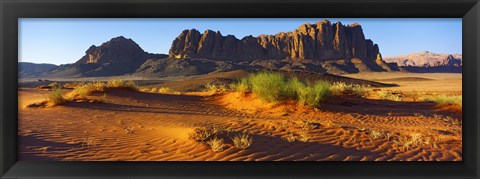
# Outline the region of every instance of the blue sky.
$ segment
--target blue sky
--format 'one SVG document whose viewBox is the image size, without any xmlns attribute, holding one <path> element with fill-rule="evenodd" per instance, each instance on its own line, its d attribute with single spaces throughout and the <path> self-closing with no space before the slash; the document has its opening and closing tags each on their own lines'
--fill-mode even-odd
<svg viewBox="0 0 480 179">
<path fill-rule="evenodd" d="M 51 18 L 20 18 L 19 23 L 19 61 L 26 62 L 62 64 L 75 62 L 85 55 L 85 51 L 92 45 L 100 45 L 113 37 L 122 36 L 133 39 L 137 43 L 146 51 L 152 53 L 167 53 L 173 40 L 180 34 L 182 30 L 194 28 L 202 32 L 207 29 L 219 31 L 224 35 L 230 34 L 240 38 L 249 35 L 257 36 L 261 34 L 273 34 L 290 31 L 307 22 L 312 23 L 326 19 L 335 22 L 339 21 L 344 24 L 361 23 L 366 38 L 379 45 L 380 51 L 384 57 L 402 55 L 414 52 L 425 51 L 440 53 L 462 53 L 462 18 L 450 18 L 422 19 L 414 18 L 410 19 L 374 18 L 276 18 L 264 19 L 260 18 L 250 19 L 238 19 L 214 18 L 206 19 L 194 18 L 176 19 L 154 18 L 136 19 L 132 18 L 128 19 L 73 19 Z"/>
</svg>

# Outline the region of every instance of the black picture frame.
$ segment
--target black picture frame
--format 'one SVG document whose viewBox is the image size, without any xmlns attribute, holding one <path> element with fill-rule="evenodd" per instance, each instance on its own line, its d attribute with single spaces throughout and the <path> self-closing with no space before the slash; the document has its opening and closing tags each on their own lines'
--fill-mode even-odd
<svg viewBox="0 0 480 179">
<path fill-rule="evenodd" d="M 140 1 L 128 0 L 63 0 L 0 0 L 1 31 L 0 36 L 0 69 L 0 112 L 1 116 L 0 177 L 5 178 L 103 178 L 108 177 L 117 178 L 121 177 L 132 178 L 247 178 L 298 178 L 302 177 L 315 178 L 480 178 L 479 161 L 479 139 L 480 63 L 480 35 L 480 4 L 478 0 L 355 0 L 324 1 L 304 0 L 297 1 L 289 0 L 229 0 L 203 0 L 199 1 L 187 0 L 176 1 L 170 0 L 155 1 L 145 0 Z M 17 110 L 18 28 L 18 18 L 41 18 L 135 18 L 170 17 L 226 17 L 230 18 L 279 17 L 293 17 L 380 18 L 444 18 L 449 17 L 462 18 L 463 62 L 463 133 L 463 162 L 457 162 L 63 162 L 17 161 Z"/>
</svg>

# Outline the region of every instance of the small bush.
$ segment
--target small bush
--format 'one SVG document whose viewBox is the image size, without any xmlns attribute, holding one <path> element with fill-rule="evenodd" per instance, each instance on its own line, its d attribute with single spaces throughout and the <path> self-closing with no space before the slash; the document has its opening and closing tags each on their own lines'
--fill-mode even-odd
<svg viewBox="0 0 480 179">
<path fill-rule="evenodd" d="M 121 88 L 132 89 L 137 90 L 138 89 L 138 85 L 133 81 L 130 80 L 126 81 L 122 80 L 118 78 L 114 78 L 110 80 L 106 83 L 107 88 Z"/>
<path fill-rule="evenodd" d="M 377 94 L 381 99 L 385 100 L 398 101 L 402 101 L 402 96 L 401 92 L 395 91 L 378 91 Z"/>
<path fill-rule="evenodd" d="M 462 96 L 460 95 L 449 96 L 445 95 L 439 95 L 437 96 L 432 97 L 428 100 L 435 102 L 435 103 L 440 106 L 457 105 L 461 107 L 462 107 Z"/>
<path fill-rule="evenodd" d="M 253 74 L 248 77 L 248 82 L 250 83 L 252 92 L 261 99 L 271 102 L 276 103 L 281 101 L 283 97 L 283 94 L 286 84 L 284 76 L 280 74 L 267 72 L 263 72 L 261 73 Z"/>
<path fill-rule="evenodd" d="M 69 101 L 63 97 L 63 90 L 59 88 L 53 88 L 52 91 L 47 94 L 46 99 L 47 102 L 52 104 L 53 106 L 58 105 L 64 104 L 65 103 Z"/>
<path fill-rule="evenodd" d="M 209 84 L 205 85 L 205 91 L 208 92 L 214 92 L 212 93 L 221 92 L 225 92 L 227 90 L 225 86 L 223 85 L 218 85 Z"/>
<path fill-rule="evenodd" d="M 233 141 L 235 146 L 238 148 L 243 150 L 247 148 L 252 145 L 253 140 L 250 136 L 246 134 L 242 134 L 242 135 L 235 136 L 232 140 Z"/>
<path fill-rule="evenodd" d="M 331 86 L 331 88 L 332 94 L 337 96 L 348 95 L 361 97 L 365 97 L 364 98 L 369 96 L 369 92 L 371 91 L 371 87 L 366 85 L 352 84 L 347 84 L 343 82 L 334 82 Z"/>
<path fill-rule="evenodd" d="M 260 73 L 252 74 L 249 76 L 232 85 L 231 88 L 244 94 L 250 90 L 259 98 L 270 102 L 277 103 L 289 100 L 297 100 L 299 105 L 305 105 L 313 107 L 317 106 L 320 102 L 325 100 L 330 94 L 330 83 L 323 81 L 318 81 L 312 84 L 305 84 L 297 78 L 286 79 L 282 74 L 267 72 L 262 72 Z"/>
<path fill-rule="evenodd" d="M 61 88 L 61 85 L 56 82 L 54 82 L 47 85 L 53 88 L 51 89 L 60 88 Z"/>
<path fill-rule="evenodd" d="M 230 86 L 230 88 L 243 94 L 245 94 L 249 92 L 250 90 L 248 82 L 248 80 L 244 78 L 240 80 L 236 83 L 232 83 Z"/>
<path fill-rule="evenodd" d="M 330 94 L 330 84 L 326 82 L 322 81 L 318 81 L 312 86 L 306 86 L 302 88 L 297 88 L 298 101 L 300 105 L 305 105 L 313 107 L 317 106 L 320 102 L 325 100 Z"/>
<path fill-rule="evenodd" d="M 197 141 L 203 141 L 207 140 L 211 135 L 212 137 L 212 132 L 209 128 L 203 127 L 198 127 L 200 128 L 195 128 L 193 133 L 189 137 Z"/>
<path fill-rule="evenodd" d="M 175 92 L 171 89 L 167 87 L 160 87 L 158 90 L 159 93 L 172 93 Z"/>
<path fill-rule="evenodd" d="M 219 139 L 215 137 L 216 138 L 214 138 L 207 142 L 208 146 L 209 144 L 211 148 L 214 152 L 219 152 L 224 150 L 222 149 L 226 146 L 225 145 L 223 141 L 223 139 Z"/>
<path fill-rule="evenodd" d="M 370 130 L 369 133 L 370 136 L 374 139 L 380 139 L 385 138 L 388 136 L 384 133 L 379 131 L 374 130 Z"/>
</svg>

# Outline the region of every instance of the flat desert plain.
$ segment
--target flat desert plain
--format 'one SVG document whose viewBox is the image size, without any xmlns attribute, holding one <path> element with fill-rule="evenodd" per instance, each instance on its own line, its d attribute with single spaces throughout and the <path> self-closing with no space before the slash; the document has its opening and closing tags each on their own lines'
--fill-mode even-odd
<svg viewBox="0 0 480 179">
<path fill-rule="evenodd" d="M 368 74 L 346 75 L 350 77 L 397 85 L 393 87 L 371 87 L 368 97 L 342 96 L 332 96 L 315 108 L 300 106 L 292 102 L 286 102 L 274 104 L 259 99 L 252 93 L 243 94 L 229 90 L 218 90 L 195 92 L 182 92 L 150 90 L 154 85 L 140 85 L 141 91 L 114 89 L 103 92 L 90 94 L 87 100 L 77 100 L 51 107 L 25 107 L 30 104 L 41 102 L 50 91 L 33 88 L 19 88 L 19 137 L 19 160 L 111 161 L 462 161 L 462 128 L 461 107 L 439 107 L 435 102 L 420 100 L 422 95 L 461 94 L 461 74 L 383 73 L 385 74 Z M 215 139 L 223 140 L 223 145 L 214 151 L 210 142 L 192 139 L 192 135 L 204 129 L 214 131 Z M 234 145 L 233 138 L 244 135 L 251 139 L 251 145 L 243 149 Z M 178 84 L 187 82 L 178 81 L 163 83 L 156 86 L 169 85 L 173 88 Z M 203 77 L 185 79 L 190 83 L 202 82 Z M 62 92 L 66 94 L 72 90 L 66 89 Z M 103 99 L 99 103 L 96 99 Z"/>
</svg>

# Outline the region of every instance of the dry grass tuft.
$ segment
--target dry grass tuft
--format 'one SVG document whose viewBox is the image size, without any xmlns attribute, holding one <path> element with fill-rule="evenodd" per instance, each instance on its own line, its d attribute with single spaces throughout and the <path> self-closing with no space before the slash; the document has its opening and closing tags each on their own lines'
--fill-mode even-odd
<svg viewBox="0 0 480 179">
<path fill-rule="evenodd" d="M 378 91 L 377 94 L 381 99 L 385 100 L 398 101 L 402 101 L 403 96 L 404 97 L 402 93 L 398 91 L 386 91 L 380 90 L 382 91 Z"/>
<path fill-rule="evenodd" d="M 214 152 L 219 152 L 224 150 L 222 149 L 226 146 L 225 145 L 223 141 L 223 139 L 220 139 L 216 137 L 207 142 L 208 146 L 209 144 L 211 148 Z"/>
<path fill-rule="evenodd" d="M 208 139 L 213 134 L 211 130 L 209 128 L 203 127 L 199 127 L 194 129 L 193 133 L 190 134 L 190 138 L 195 140 L 198 141 L 204 141 Z"/>
<path fill-rule="evenodd" d="M 234 143 L 234 145 L 238 148 L 243 150 L 251 146 L 251 145 L 253 141 L 252 137 L 246 134 L 242 134 L 242 135 L 235 136 L 232 140 Z"/>
<path fill-rule="evenodd" d="M 340 96 L 346 95 L 350 96 L 363 97 L 365 98 L 368 97 L 371 90 L 371 87 L 366 85 L 352 84 L 347 84 L 343 82 L 334 82 L 331 86 L 330 88 L 332 92 L 333 95 Z"/>
<path fill-rule="evenodd" d="M 68 100 L 63 97 L 63 90 L 60 88 L 53 88 L 51 92 L 49 92 L 46 96 L 46 101 L 49 105 L 54 106 L 63 104 L 68 102 Z"/>
</svg>

